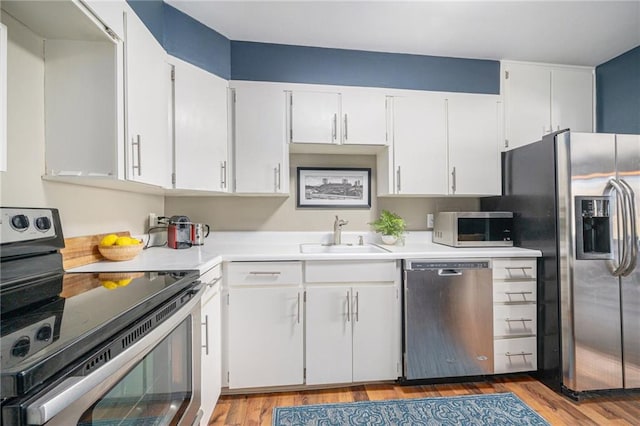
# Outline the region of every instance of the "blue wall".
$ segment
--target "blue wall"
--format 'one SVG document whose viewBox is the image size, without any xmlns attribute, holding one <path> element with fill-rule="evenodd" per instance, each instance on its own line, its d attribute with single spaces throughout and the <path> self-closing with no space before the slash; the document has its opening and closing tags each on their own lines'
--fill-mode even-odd
<svg viewBox="0 0 640 426">
<path fill-rule="evenodd" d="M 631 50 L 607 62 L 596 67 L 596 126 L 597 132 L 614 133 L 640 134 L 640 46 Z"/>
<path fill-rule="evenodd" d="M 499 94 L 499 61 L 493 61 L 442 57 L 295 46 L 252 42 L 231 41 L 222 35 L 160 0 L 127 0 L 130 5 L 169 54 L 184 60 L 226 79 L 341 85 L 495 94 Z"/>
<path fill-rule="evenodd" d="M 324 48 L 250 42 L 231 41 L 231 78 L 235 80 L 246 80 L 378 87 L 423 90 L 499 94 L 499 73 L 500 65 L 498 61 L 453 58 L 443 57 Z"/>
</svg>

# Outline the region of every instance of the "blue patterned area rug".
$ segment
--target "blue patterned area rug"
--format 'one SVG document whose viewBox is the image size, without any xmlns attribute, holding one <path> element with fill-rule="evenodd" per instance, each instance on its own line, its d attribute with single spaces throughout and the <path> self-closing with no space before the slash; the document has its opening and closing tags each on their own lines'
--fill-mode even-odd
<svg viewBox="0 0 640 426">
<path fill-rule="evenodd" d="M 306 425 L 320 426 L 365 425 L 405 425 L 409 426 L 426 425 L 438 426 L 443 425 L 537 425 L 550 426 L 545 420 L 512 393 L 501 393 L 446 397 L 440 397 L 413 399 L 326 404 L 273 408 L 273 426 Z"/>
</svg>

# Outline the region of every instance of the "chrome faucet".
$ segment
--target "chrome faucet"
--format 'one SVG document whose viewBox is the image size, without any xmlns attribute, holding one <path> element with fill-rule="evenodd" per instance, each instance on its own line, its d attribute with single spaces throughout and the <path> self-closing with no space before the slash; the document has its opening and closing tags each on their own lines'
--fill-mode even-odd
<svg viewBox="0 0 640 426">
<path fill-rule="evenodd" d="M 339 219 L 339 218 L 336 214 L 335 219 L 334 225 L 333 244 L 336 245 L 340 245 L 341 243 L 341 236 L 342 226 L 347 225 L 349 221 Z"/>
</svg>

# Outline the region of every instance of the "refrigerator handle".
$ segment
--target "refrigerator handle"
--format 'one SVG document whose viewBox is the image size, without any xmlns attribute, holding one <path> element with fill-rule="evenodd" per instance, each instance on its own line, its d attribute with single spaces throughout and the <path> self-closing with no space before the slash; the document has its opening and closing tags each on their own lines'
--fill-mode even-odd
<svg viewBox="0 0 640 426">
<path fill-rule="evenodd" d="M 627 264 L 627 244 L 626 240 L 627 230 L 627 219 L 626 198 L 624 190 L 617 179 L 611 178 L 608 183 L 605 192 L 612 193 L 612 189 L 615 194 L 617 215 L 622 216 L 620 221 L 618 219 L 618 227 L 622 226 L 621 233 L 622 238 L 618 240 L 623 242 L 618 246 L 618 258 L 619 260 L 617 265 L 613 265 L 612 275 L 617 277 L 621 276 L 625 269 L 625 265 Z"/>
<path fill-rule="evenodd" d="M 625 192 L 627 203 L 626 202 L 627 214 L 629 221 L 629 231 L 625 238 L 629 246 L 629 254 L 626 267 L 622 274 L 623 276 L 627 276 L 635 269 L 638 255 L 638 237 L 636 224 L 637 212 L 636 207 L 635 194 L 632 188 L 623 178 L 619 180 L 621 186 Z"/>
</svg>

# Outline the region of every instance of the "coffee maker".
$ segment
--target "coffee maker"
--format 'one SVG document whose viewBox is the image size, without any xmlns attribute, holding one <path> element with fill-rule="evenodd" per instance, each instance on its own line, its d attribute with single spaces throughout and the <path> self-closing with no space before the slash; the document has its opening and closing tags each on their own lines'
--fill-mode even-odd
<svg viewBox="0 0 640 426">
<path fill-rule="evenodd" d="M 191 234 L 191 224 L 190 219 L 186 216 L 173 216 L 169 219 L 169 223 L 167 231 L 168 247 L 175 249 L 183 249 L 192 247 Z"/>
</svg>

